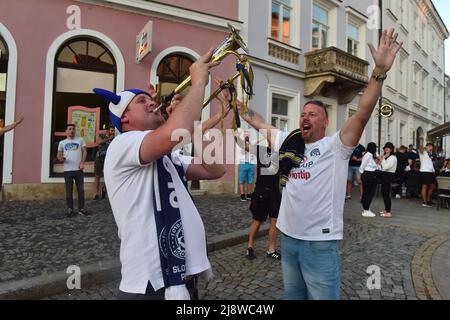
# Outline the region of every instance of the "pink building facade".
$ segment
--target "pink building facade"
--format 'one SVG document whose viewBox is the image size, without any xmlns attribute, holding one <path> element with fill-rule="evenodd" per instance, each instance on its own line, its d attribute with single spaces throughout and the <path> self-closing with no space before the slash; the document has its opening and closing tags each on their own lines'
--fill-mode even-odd
<svg viewBox="0 0 450 320">
<path fill-rule="evenodd" d="M 26 117 L 23 123 L 13 131 L 4 135 L 1 172 L 2 199 L 25 199 L 62 198 L 64 190 L 60 164 L 55 162 L 55 146 L 62 138 L 63 126 L 68 120 L 68 106 L 97 107 L 100 115 L 98 126 L 101 130 L 108 122 L 105 104 L 97 99 L 90 90 L 94 87 L 106 87 L 112 90 L 119 91 L 129 88 L 146 88 L 149 82 L 155 83 L 166 82 L 166 88 L 170 88 L 178 78 L 185 76 L 186 64 L 195 60 L 209 49 L 215 47 L 223 41 L 228 33 L 227 22 L 239 29 L 238 12 L 238 0 L 229 0 L 223 3 L 205 0 L 171 0 L 154 2 L 149 1 L 113 0 L 80 1 L 62 0 L 2 0 L 0 4 L 0 41 L 3 45 L 0 49 L 0 75 L 0 118 L 8 125 L 19 115 Z M 152 50 L 140 63 L 136 63 L 136 36 L 150 20 L 152 27 L 150 43 Z M 200 183 L 201 188 L 211 191 L 233 192 L 235 185 L 235 168 L 230 165 L 225 176 L 217 181 Z M 211 80 L 207 90 L 207 96 L 216 88 L 212 79 L 216 76 L 225 79 L 235 72 L 233 58 L 228 58 L 211 72 Z M 203 111 L 202 120 L 206 119 L 220 108 L 214 103 Z M 85 177 L 86 195 L 89 199 L 93 177 Z M 171 68 L 180 72 L 170 76 Z M 224 127 L 230 127 L 229 117 Z M 167 76 L 162 80 L 161 76 L 164 71 Z"/>
</svg>

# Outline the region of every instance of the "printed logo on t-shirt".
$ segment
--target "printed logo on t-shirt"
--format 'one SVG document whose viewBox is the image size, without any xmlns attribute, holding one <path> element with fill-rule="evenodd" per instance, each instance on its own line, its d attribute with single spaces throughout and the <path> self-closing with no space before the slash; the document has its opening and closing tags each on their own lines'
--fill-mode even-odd
<svg viewBox="0 0 450 320">
<path fill-rule="evenodd" d="M 65 150 L 68 151 L 77 151 L 79 149 L 79 145 L 78 143 L 70 142 L 71 143 L 66 143 L 64 147 Z"/>
<path fill-rule="evenodd" d="M 319 148 L 317 148 L 313 149 L 310 153 L 311 158 L 312 157 L 316 157 L 320 156 L 320 152 Z"/>
<path fill-rule="evenodd" d="M 311 178 L 311 174 L 310 170 L 314 165 L 321 153 L 319 148 L 315 148 L 309 152 L 305 152 L 305 155 L 302 161 L 297 169 L 293 169 L 290 173 L 289 175 L 289 179 L 296 180 L 302 180 L 307 181 Z M 310 154 L 309 158 L 306 154 Z"/>
</svg>

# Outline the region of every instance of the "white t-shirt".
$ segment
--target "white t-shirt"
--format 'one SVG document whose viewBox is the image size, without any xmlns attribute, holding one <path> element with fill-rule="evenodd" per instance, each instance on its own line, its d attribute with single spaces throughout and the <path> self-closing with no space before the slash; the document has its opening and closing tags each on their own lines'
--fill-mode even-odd
<svg viewBox="0 0 450 320">
<path fill-rule="evenodd" d="M 64 157 L 67 159 L 64 162 L 64 171 L 76 171 L 80 170 L 80 164 L 82 159 L 82 155 L 83 147 L 85 147 L 85 142 L 82 138 L 76 137 L 72 139 L 66 139 L 59 142 L 58 148 L 58 152 L 62 152 Z"/>
<path fill-rule="evenodd" d="M 372 153 L 368 152 L 366 152 L 363 157 L 361 165 L 359 169 L 360 173 L 363 173 L 364 171 L 373 172 L 379 169 L 379 166 L 378 166 L 373 158 L 373 157 Z"/>
<path fill-rule="evenodd" d="M 421 166 L 420 167 L 420 172 L 428 172 L 433 173 L 435 172 L 432 160 L 429 156 L 427 151 L 425 149 L 422 153 L 418 152 Z"/>
<path fill-rule="evenodd" d="M 256 156 L 249 152 L 247 152 L 243 149 L 239 147 L 238 146 L 239 152 L 239 164 L 248 163 L 256 165 L 257 163 L 257 161 Z"/>
<path fill-rule="evenodd" d="M 151 131 L 133 131 L 121 134 L 112 141 L 105 158 L 104 173 L 105 181 L 113 213 L 118 229 L 118 235 L 121 240 L 120 253 L 120 258 L 122 266 L 122 279 L 119 287 L 121 291 L 131 293 L 145 293 L 149 280 L 156 291 L 164 286 L 160 262 L 158 240 L 153 202 L 154 180 L 154 169 L 156 162 L 144 165 L 140 163 L 139 151 L 143 139 Z M 176 173 L 172 176 L 174 189 L 180 210 L 185 242 L 186 275 L 198 274 L 212 268 L 206 254 L 206 238 L 202 220 L 193 202 L 182 181 Z M 185 173 L 192 158 L 179 155 L 179 150 L 171 154 L 173 162 L 182 161 Z"/>
<path fill-rule="evenodd" d="M 289 179 L 283 191 L 277 226 L 280 231 L 291 237 L 302 240 L 320 241 L 325 240 L 341 240 L 343 236 L 343 210 L 345 198 L 348 161 L 356 146 L 350 147 L 344 146 L 338 132 L 332 136 L 324 138 L 312 144 L 306 144 L 305 153 L 306 158 L 299 168 L 292 169 L 289 175 Z M 289 133 L 279 132 L 275 150 L 278 150 Z"/>
<path fill-rule="evenodd" d="M 391 155 L 386 159 L 383 158 L 382 162 L 381 163 L 381 167 L 383 172 L 394 173 L 395 173 L 397 165 L 397 158 L 395 155 Z"/>
</svg>

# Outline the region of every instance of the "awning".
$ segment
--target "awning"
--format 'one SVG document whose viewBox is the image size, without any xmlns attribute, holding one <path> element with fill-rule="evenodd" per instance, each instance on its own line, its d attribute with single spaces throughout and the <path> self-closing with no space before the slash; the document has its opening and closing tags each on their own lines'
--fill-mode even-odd
<svg viewBox="0 0 450 320">
<path fill-rule="evenodd" d="M 430 141 L 434 141 L 439 138 L 443 137 L 447 135 L 450 135 L 450 122 L 447 122 L 427 132 L 427 140 Z"/>
</svg>

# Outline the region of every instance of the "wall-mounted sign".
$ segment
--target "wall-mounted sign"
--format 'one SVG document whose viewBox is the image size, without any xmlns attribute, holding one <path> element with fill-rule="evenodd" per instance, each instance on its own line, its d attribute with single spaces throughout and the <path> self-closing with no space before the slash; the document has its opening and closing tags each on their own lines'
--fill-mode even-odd
<svg viewBox="0 0 450 320">
<path fill-rule="evenodd" d="M 136 63 L 138 64 L 144 59 L 146 55 L 150 53 L 152 49 L 152 21 L 148 21 L 146 25 L 144 27 L 136 37 Z"/>
</svg>

